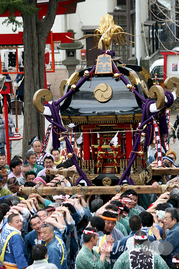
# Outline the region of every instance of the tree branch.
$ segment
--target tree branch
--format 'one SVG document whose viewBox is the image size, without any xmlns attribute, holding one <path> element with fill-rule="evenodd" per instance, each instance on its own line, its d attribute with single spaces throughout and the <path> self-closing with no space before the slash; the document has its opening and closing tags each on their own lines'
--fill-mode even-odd
<svg viewBox="0 0 179 269">
<path fill-rule="evenodd" d="M 46 16 L 41 20 L 39 22 L 37 26 L 38 32 L 40 34 L 45 35 L 44 38 L 47 38 L 52 27 L 54 23 L 55 17 L 57 12 L 58 4 L 58 0 L 49 0 L 48 10 Z"/>
</svg>

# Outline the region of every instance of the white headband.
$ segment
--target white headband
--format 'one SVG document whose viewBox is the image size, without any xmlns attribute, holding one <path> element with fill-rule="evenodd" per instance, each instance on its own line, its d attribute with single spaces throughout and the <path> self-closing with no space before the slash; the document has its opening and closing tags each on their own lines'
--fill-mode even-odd
<svg viewBox="0 0 179 269">
<path fill-rule="evenodd" d="M 104 212 L 108 212 L 118 215 L 119 213 L 119 212 L 105 209 Z"/>
<path fill-rule="evenodd" d="M 148 239 L 147 235 L 142 235 L 144 236 L 140 235 L 142 236 L 136 235 L 134 233 L 134 239 L 139 240 L 147 240 Z"/>
<path fill-rule="evenodd" d="M 177 261 L 177 259 L 173 257 L 172 259 L 172 263 L 177 263 L 178 265 L 179 261 L 178 259 Z"/>
<path fill-rule="evenodd" d="M 133 201 L 129 198 L 125 198 L 127 197 L 120 199 L 121 202 L 129 202 L 129 203 Z"/>
<path fill-rule="evenodd" d="M 83 233 L 86 234 L 91 234 L 98 235 L 98 233 L 97 233 L 92 230 L 83 230 Z"/>
</svg>

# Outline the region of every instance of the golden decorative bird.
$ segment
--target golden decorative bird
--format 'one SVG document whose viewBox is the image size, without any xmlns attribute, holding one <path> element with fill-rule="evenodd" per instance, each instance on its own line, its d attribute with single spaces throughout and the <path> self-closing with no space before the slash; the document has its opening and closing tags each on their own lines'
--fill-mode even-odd
<svg viewBox="0 0 179 269">
<path fill-rule="evenodd" d="M 117 44 L 121 46 L 125 45 L 126 43 L 130 44 L 130 43 L 126 38 L 126 34 L 131 35 L 128 33 L 124 33 L 124 32 L 123 28 L 119 26 L 114 24 L 113 16 L 108 14 L 107 14 L 101 18 L 101 21 L 99 26 L 94 32 L 94 34 L 89 34 L 82 37 L 78 39 L 74 39 L 67 36 L 66 37 L 70 39 L 77 41 L 88 38 L 89 37 L 94 36 L 94 44 L 93 48 L 98 46 L 98 49 L 102 50 L 103 49 L 103 45 L 105 46 L 105 50 L 110 50 L 111 43 Z"/>
</svg>

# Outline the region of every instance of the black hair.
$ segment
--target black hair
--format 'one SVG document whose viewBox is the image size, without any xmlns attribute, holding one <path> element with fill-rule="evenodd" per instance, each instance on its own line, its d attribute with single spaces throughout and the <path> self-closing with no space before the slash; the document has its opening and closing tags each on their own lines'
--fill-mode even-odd
<svg viewBox="0 0 179 269">
<path fill-rule="evenodd" d="M 110 204 L 105 207 L 106 210 L 110 210 L 118 212 L 118 210 L 117 206 L 113 204 Z"/>
<path fill-rule="evenodd" d="M 175 208 L 168 208 L 164 211 L 167 213 L 170 213 L 171 214 L 171 218 L 173 221 L 175 218 L 178 223 L 179 221 L 179 213 L 177 209 Z"/>
<path fill-rule="evenodd" d="M 26 171 L 25 173 L 25 177 L 27 180 L 28 175 L 35 175 L 33 176 L 37 177 L 37 173 L 33 170 L 29 170 L 31 171 Z"/>
<path fill-rule="evenodd" d="M 127 195 L 127 196 L 131 194 L 138 197 L 137 191 L 136 193 L 134 190 L 130 189 L 128 190 L 127 190 L 121 195 Z"/>
<path fill-rule="evenodd" d="M 153 224 L 154 220 L 152 214 L 146 211 L 144 211 L 140 213 L 139 216 L 141 218 L 142 222 L 142 226 L 145 227 L 151 227 Z"/>
<path fill-rule="evenodd" d="M 37 215 L 33 215 L 30 219 L 30 224 L 31 222 L 31 220 L 37 218 L 38 217 L 41 221 L 41 217 L 40 216 L 36 214 Z"/>
<path fill-rule="evenodd" d="M 109 203 L 112 204 L 113 204 L 117 206 L 118 209 L 119 207 L 123 208 L 123 210 L 119 209 L 119 210 L 124 211 L 127 213 L 129 213 L 130 210 L 129 209 L 126 205 L 124 205 L 120 202 L 121 201 L 113 200 Z"/>
<path fill-rule="evenodd" d="M 171 205 L 168 203 L 160 203 L 162 204 L 158 204 L 156 208 L 156 210 L 160 210 L 165 211 L 167 207 L 168 208 L 171 208 Z"/>
<path fill-rule="evenodd" d="M 93 200 L 90 205 L 91 209 L 92 212 L 96 212 L 99 208 L 103 206 L 103 200 L 99 198 L 98 198 L 94 200 Z"/>
<path fill-rule="evenodd" d="M 45 259 L 45 257 L 47 254 L 47 248 L 46 246 L 41 244 L 36 244 L 38 245 L 33 246 L 32 251 L 32 259 L 35 260 L 41 260 Z"/>
<path fill-rule="evenodd" d="M 134 234 L 137 236 L 146 236 L 147 234 L 143 231 L 138 231 Z M 136 244 L 142 245 L 142 244 L 148 240 L 148 238 L 144 240 L 138 240 L 134 238 Z"/>
<path fill-rule="evenodd" d="M 58 149 L 52 149 L 50 152 L 52 155 L 53 151 L 58 151 L 60 154 L 60 150 Z"/>
<path fill-rule="evenodd" d="M 94 239 L 96 235 L 92 234 L 83 234 L 84 243 L 88 243 L 90 241 L 93 236 Z M 97 232 L 95 228 L 87 227 L 85 230 Z"/>
<path fill-rule="evenodd" d="M 10 163 L 9 167 L 12 172 L 12 168 L 14 168 L 19 165 L 23 163 L 22 162 L 18 157 L 13 158 L 10 162 Z"/>
<path fill-rule="evenodd" d="M 130 217 L 129 222 L 130 227 L 132 231 L 136 231 L 140 230 L 142 222 L 141 218 L 139 217 L 141 216 L 135 215 L 134 215 Z"/>
<path fill-rule="evenodd" d="M 116 218 L 117 217 L 116 214 L 106 211 L 104 212 L 103 212 L 102 216 L 108 217 L 111 218 Z"/>
<path fill-rule="evenodd" d="M 11 197 L 15 197 L 14 196 L 10 196 L 10 197 L 5 198 L 0 200 L 0 205 L 4 205 L 5 203 L 5 205 L 10 207 L 11 206 L 13 205 L 11 201 L 10 200 Z M 15 198 L 16 197 L 17 197 L 16 195 Z"/>
<path fill-rule="evenodd" d="M 97 229 L 97 231 L 102 231 L 103 232 L 105 226 L 105 222 L 103 218 L 102 220 L 102 218 L 98 216 L 93 216 L 95 217 L 91 217 L 89 221 L 90 221 L 92 227 Z"/>
<path fill-rule="evenodd" d="M 125 198 L 131 199 L 132 202 L 131 196 L 130 198 L 127 194 L 123 193 L 120 198 L 122 199 Z"/>
<path fill-rule="evenodd" d="M 24 187 L 33 187 L 37 185 L 33 182 L 25 182 Z"/>
<path fill-rule="evenodd" d="M 38 141 L 38 137 L 36 136 L 34 136 L 29 140 L 28 145 L 32 145 L 33 143 L 32 142 L 36 141 L 36 138 Z M 34 141 L 34 139 L 35 139 L 35 140 Z"/>
<path fill-rule="evenodd" d="M 4 216 L 2 211 L 0 211 L 0 223 L 2 221 Z"/>
<path fill-rule="evenodd" d="M 10 204 L 9 205 L 7 201 L 3 201 L 0 205 L 2 210 L 2 209 L 3 206 L 5 209 L 7 213 L 10 210 Z M 11 202 L 10 202 L 11 203 Z"/>
<path fill-rule="evenodd" d="M 2 110 L 4 106 L 4 105 L 0 107 L 0 114 L 2 114 Z M 11 110 L 10 112 L 10 107 L 8 105 L 8 114 L 10 114 Z"/>
<path fill-rule="evenodd" d="M 52 156 L 48 155 L 49 156 L 45 156 L 44 161 L 44 163 L 46 159 L 51 159 L 53 163 L 54 161 L 54 160 Z"/>
<path fill-rule="evenodd" d="M 179 206 L 179 199 L 178 195 L 172 195 L 167 202 L 168 203 L 172 205 L 173 205 L 174 208 L 178 208 Z"/>
<path fill-rule="evenodd" d="M 0 157 L 3 156 L 7 157 L 6 156 L 6 154 L 1 152 L 0 153 Z"/>
<path fill-rule="evenodd" d="M 23 159 L 22 156 L 16 155 L 12 158 L 16 158 Z"/>
<path fill-rule="evenodd" d="M 4 206 L 0 204 L 0 210 L 3 214 L 5 216 L 8 211 L 5 206 Z"/>
<path fill-rule="evenodd" d="M 46 213 L 46 215 L 48 215 L 47 210 L 44 208 L 40 209 L 35 213 L 37 213 L 43 211 L 47 212 Z"/>
<path fill-rule="evenodd" d="M 63 206 L 68 207 L 69 210 L 71 214 L 75 214 L 76 212 L 76 210 L 74 206 L 69 203 L 64 203 Z"/>
<path fill-rule="evenodd" d="M 13 218 L 17 216 L 19 216 L 19 214 L 14 213 L 10 215 L 9 214 L 7 221 L 8 223 L 12 223 L 13 222 Z"/>
</svg>

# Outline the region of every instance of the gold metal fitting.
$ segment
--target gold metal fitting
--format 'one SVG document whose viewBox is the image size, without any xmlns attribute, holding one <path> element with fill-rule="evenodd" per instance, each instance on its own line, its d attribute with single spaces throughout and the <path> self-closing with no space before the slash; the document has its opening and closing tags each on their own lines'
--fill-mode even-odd
<svg viewBox="0 0 179 269">
<path fill-rule="evenodd" d="M 76 85 L 74 83 L 72 86 L 71 84 L 71 88 L 74 92 L 76 88 Z"/>
<path fill-rule="evenodd" d="M 141 132 L 146 129 L 147 125 L 148 124 L 145 124 L 142 129 L 139 129 L 137 130 Z"/>
<path fill-rule="evenodd" d="M 131 84 L 127 84 L 126 86 L 128 89 L 132 89 L 133 86 Z"/>
<path fill-rule="evenodd" d="M 137 152 L 139 156 L 141 156 L 145 153 L 143 151 L 139 151 Z"/>
<path fill-rule="evenodd" d="M 88 77 L 89 75 L 89 71 L 87 70 L 84 71 L 84 76 Z"/>
<path fill-rule="evenodd" d="M 61 137 L 58 139 L 61 143 L 64 139 L 64 137 Z"/>
<path fill-rule="evenodd" d="M 141 136 L 144 137 L 146 136 L 146 133 L 141 133 Z"/>
<path fill-rule="evenodd" d="M 114 76 L 114 78 L 119 78 L 120 77 L 119 73 L 115 73 Z"/>
<path fill-rule="evenodd" d="M 73 153 L 68 153 L 68 157 L 71 158 L 73 157 Z"/>
</svg>

